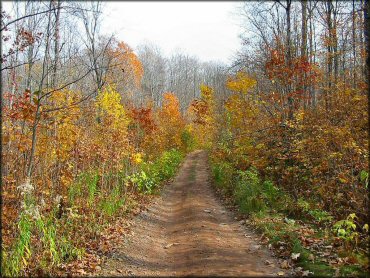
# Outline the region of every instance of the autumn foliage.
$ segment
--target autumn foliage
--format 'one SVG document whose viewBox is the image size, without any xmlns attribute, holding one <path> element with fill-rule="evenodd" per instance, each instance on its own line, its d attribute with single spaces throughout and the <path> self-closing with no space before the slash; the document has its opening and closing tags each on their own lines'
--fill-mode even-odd
<svg viewBox="0 0 370 278">
<path fill-rule="evenodd" d="M 37 138 L 31 179 L 27 179 L 26 171 L 31 151 L 32 133 L 36 107 L 34 93 L 27 91 L 19 96 L 9 93 L 5 94 L 3 137 L 3 195 L 5 199 L 3 214 L 3 255 L 9 260 L 3 267 L 8 275 L 18 275 L 21 271 L 36 270 L 40 261 L 46 261 L 49 265 L 43 271 L 51 271 L 62 262 L 81 257 L 88 244 L 93 244 L 92 238 L 96 238 L 96 233 L 119 211 L 125 210 L 132 200 L 155 189 L 163 181 L 173 176 L 182 156 L 176 150 L 184 150 L 182 136 L 185 125 L 185 121 L 179 110 L 179 101 L 173 93 L 164 94 L 162 107 L 153 107 L 150 103 L 146 106 L 136 107 L 128 101 L 125 105 L 121 93 L 117 91 L 116 84 L 107 84 L 92 100 L 81 102 L 84 93 L 67 89 L 53 92 L 45 104 L 40 107 L 41 115 L 37 123 Z M 18 222 L 26 224 L 26 229 L 19 229 Z M 41 253 L 49 248 L 53 248 L 53 253 Z M 67 252 L 64 259 L 60 257 L 63 252 Z M 58 240 L 55 246 L 49 245 Z M 53 236 L 47 238 L 49 231 Z M 76 235 L 78 229 L 83 232 Z M 27 235 L 27 241 L 22 240 Z"/>
<path fill-rule="evenodd" d="M 368 197 L 366 193 L 368 161 L 368 140 L 366 131 L 368 124 L 368 117 L 366 105 L 366 94 L 364 90 L 347 88 L 338 83 L 337 90 L 319 97 L 315 106 L 307 106 L 303 100 L 311 101 L 307 88 L 315 82 L 315 86 L 321 86 L 316 79 L 315 66 L 307 64 L 307 61 L 300 59 L 295 60 L 290 70 L 286 70 L 284 58 L 275 51 L 266 65 L 271 80 L 285 87 L 294 83 L 295 88 L 306 88 L 307 91 L 290 92 L 290 97 L 294 98 L 293 119 L 288 119 L 287 114 L 288 108 L 287 95 L 274 92 L 270 95 L 257 95 L 254 89 L 255 81 L 244 72 L 238 72 L 235 76 L 231 76 L 227 84 L 232 93 L 225 103 L 223 114 L 217 119 L 219 139 L 214 146 L 214 156 L 222 160 L 231 161 L 236 168 L 244 170 L 254 166 L 265 177 L 271 179 L 280 187 L 287 191 L 296 200 L 301 198 L 309 200 L 318 208 L 329 212 L 339 220 L 354 212 L 358 216 L 361 228 L 366 222 L 366 209 L 368 205 Z M 307 78 L 306 83 L 300 82 L 303 72 Z M 327 109 L 326 101 L 329 97 L 331 105 L 330 110 Z M 281 110 L 275 107 L 281 105 Z"/>
<path fill-rule="evenodd" d="M 1 54 L 2 72 L 6 73 L 7 90 L 2 92 L 2 273 L 8 276 L 33 275 L 53 275 L 69 267 L 69 263 L 94 254 L 107 252 L 106 247 L 98 245 L 102 232 L 113 220 L 134 210 L 166 181 L 173 178 L 185 154 L 195 149 L 206 149 L 209 154 L 214 177 L 246 214 L 269 211 L 302 221 L 307 219 L 346 247 L 363 248 L 368 240 L 369 129 L 368 98 L 368 83 L 363 77 L 369 74 L 365 64 L 367 32 L 363 32 L 362 8 L 356 11 L 353 3 L 352 20 L 351 28 L 336 20 L 343 15 L 333 13 L 333 1 L 323 1 L 321 27 L 308 33 L 307 22 L 315 26 L 315 7 L 311 6 L 308 20 L 306 1 L 296 2 L 302 6 L 302 28 L 298 28 L 297 8 L 292 10 L 295 14 L 295 25 L 291 26 L 290 12 L 292 1 L 276 1 L 271 8 L 252 15 L 252 19 L 271 13 L 272 18 L 253 22 L 262 40 L 245 44 L 258 46 L 252 57 L 245 55 L 231 68 L 203 64 L 182 54 L 166 60 L 156 51 L 146 48 L 139 57 L 129 45 L 112 37 L 95 35 L 99 13 L 99 2 L 93 16 L 84 15 L 89 9 L 66 7 L 66 15 L 80 16 L 86 30 L 86 38 L 81 39 L 85 47 L 78 56 L 78 48 L 66 40 L 74 40 L 72 32 L 65 36 L 66 44 L 60 39 L 61 25 L 56 8 L 12 21 L 5 12 L 1 12 L 2 43 L 7 44 L 6 52 Z M 44 15 L 45 34 L 37 31 L 36 15 Z M 286 14 L 281 22 L 272 15 L 281 7 Z M 33 1 L 27 1 L 25 8 L 31 12 Z M 33 22 L 35 31 L 21 26 Z M 63 1 L 50 1 L 50 7 Z M 278 34 L 267 33 L 275 28 Z M 345 45 L 352 39 L 352 46 Z"/>
</svg>

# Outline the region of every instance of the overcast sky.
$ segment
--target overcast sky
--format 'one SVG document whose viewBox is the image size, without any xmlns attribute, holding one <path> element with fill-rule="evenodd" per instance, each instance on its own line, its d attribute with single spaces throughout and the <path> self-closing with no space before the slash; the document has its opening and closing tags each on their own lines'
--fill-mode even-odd
<svg viewBox="0 0 370 278">
<path fill-rule="evenodd" d="M 238 50 L 240 43 L 238 36 L 241 31 L 238 23 L 238 19 L 233 15 L 236 11 L 236 7 L 240 5 L 240 2 L 227 1 L 223 2 L 175 2 L 111 1 L 113 2 L 103 1 L 104 5 L 103 14 L 102 31 L 107 34 L 115 33 L 118 39 L 124 41 L 135 50 L 138 45 L 145 43 L 152 43 L 158 46 L 162 50 L 164 55 L 170 55 L 175 51 L 180 51 L 184 53 L 196 56 L 203 61 L 220 61 L 226 63 L 230 62 L 233 54 Z M 3 8 L 8 11 L 12 8 L 12 1 L 3 2 Z"/>
<path fill-rule="evenodd" d="M 233 54 L 237 51 L 240 45 L 238 37 L 240 30 L 237 20 L 234 15 L 236 6 L 241 4 L 237 2 L 122 2 L 105 2 L 104 11 L 105 17 L 103 21 L 102 31 L 116 33 L 118 39 L 122 40 L 129 44 L 134 49 L 139 45 L 146 42 L 151 42 L 158 46 L 162 49 L 164 55 L 170 55 L 173 51 L 180 50 L 185 53 L 196 56 L 203 61 L 207 61 L 214 60 L 228 63 Z"/>
</svg>

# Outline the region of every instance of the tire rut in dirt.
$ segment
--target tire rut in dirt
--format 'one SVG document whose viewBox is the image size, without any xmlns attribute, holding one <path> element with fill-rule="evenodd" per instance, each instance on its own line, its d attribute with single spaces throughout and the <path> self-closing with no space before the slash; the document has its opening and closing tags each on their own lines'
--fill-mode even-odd
<svg viewBox="0 0 370 278">
<path fill-rule="evenodd" d="M 141 213 L 136 219 L 131 234 L 126 237 L 119 249 L 107 262 L 103 269 L 102 274 L 114 275 L 115 271 L 119 270 L 116 275 L 182 276 L 195 275 L 199 276 L 206 275 L 240 276 L 275 275 L 280 269 L 275 267 L 278 263 L 267 251 L 251 238 L 245 237 L 246 231 L 221 204 L 214 193 L 209 181 L 210 177 L 207 154 L 203 151 L 195 151 L 187 156 L 175 180 L 166 186 L 157 201 L 150 206 L 147 211 Z M 264 263 L 267 260 L 274 263 L 268 266 Z"/>
</svg>

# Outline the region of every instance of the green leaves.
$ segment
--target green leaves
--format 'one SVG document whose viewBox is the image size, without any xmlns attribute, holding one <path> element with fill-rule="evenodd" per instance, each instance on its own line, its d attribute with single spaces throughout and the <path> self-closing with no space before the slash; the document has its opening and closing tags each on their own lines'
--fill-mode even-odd
<svg viewBox="0 0 370 278">
<path fill-rule="evenodd" d="M 365 187 L 368 188 L 368 179 L 369 173 L 364 170 L 363 169 L 360 173 L 360 178 L 361 182 L 364 182 L 365 183 Z"/>
<path fill-rule="evenodd" d="M 141 171 L 139 172 L 127 177 L 127 181 L 131 182 L 133 184 L 138 188 L 139 192 L 150 194 L 152 193 L 152 191 L 156 185 L 157 184 L 156 181 L 155 177 L 151 177 L 147 175 L 144 171 Z"/>
<path fill-rule="evenodd" d="M 136 186 L 139 192 L 150 194 L 152 193 L 154 188 L 160 183 L 164 181 L 169 179 L 175 175 L 178 167 L 183 158 L 183 154 L 177 150 L 173 149 L 165 152 L 153 163 L 143 163 L 141 171 L 135 173 L 130 176 L 126 177 L 126 181 L 130 182 Z"/>
<path fill-rule="evenodd" d="M 351 213 L 345 220 L 341 220 L 337 222 L 333 225 L 333 229 L 337 236 L 346 241 L 346 242 L 350 242 L 357 241 L 358 234 L 356 231 L 357 226 L 354 222 L 354 221 L 357 217 L 355 213 Z"/>
</svg>

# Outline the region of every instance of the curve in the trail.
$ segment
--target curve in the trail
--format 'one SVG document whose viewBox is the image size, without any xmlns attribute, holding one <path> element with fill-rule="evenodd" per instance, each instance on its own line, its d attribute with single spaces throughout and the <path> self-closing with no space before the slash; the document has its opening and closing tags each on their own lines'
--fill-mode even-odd
<svg viewBox="0 0 370 278">
<path fill-rule="evenodd" d="M 210 177 L 207 154 L 203 151 L 195 151 L 187 156 L 175 180 L 170 184 L 166 185 L 160 197 L 135 219 L 131 234 L 125 237 L 117 252 L 110 257 L 102 268 L 102 275 L 165 276 L 259 276 L 276 276 L 279 270 L 277 261 L 269 254 L 268 250 L 261 246 L 253 239 L 254 235 L 246 230 L 246 227 L 240 225 L 222 205 L 216 196 L 210 184 Z"/>
</svg>

